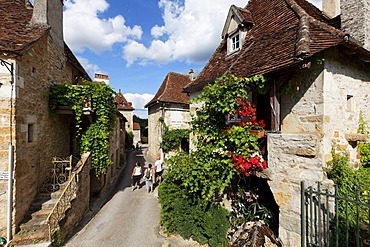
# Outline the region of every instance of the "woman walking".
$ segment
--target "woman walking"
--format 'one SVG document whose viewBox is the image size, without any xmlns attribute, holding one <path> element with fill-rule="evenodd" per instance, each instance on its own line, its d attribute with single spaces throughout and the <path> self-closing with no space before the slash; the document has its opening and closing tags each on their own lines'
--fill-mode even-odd
<svg viewBox="0 0 370 247">
<path fill-rule="evenodd" d="M 136 162 L 135 166 L 132 172 L 131 179 L 132 177 L 132 191 L 137 187 L 139 190 L 140 188 L 140 181 L 142 173 L 142 169 L 139 162 Z"/>
<path fill-rule="evenodd" d="M 148 193 L 153 192 L 153 187 L 154 173 L 154 169 L 152 168 L 152 164 L 149 164 L 147 169 L 145 169 L 144 174 L 146 188 Z"/>
</svg>

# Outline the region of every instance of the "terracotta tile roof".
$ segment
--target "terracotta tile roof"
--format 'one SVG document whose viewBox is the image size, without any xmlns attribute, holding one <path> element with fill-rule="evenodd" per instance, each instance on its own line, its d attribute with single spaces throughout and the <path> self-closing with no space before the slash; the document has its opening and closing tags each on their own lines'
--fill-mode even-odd
<svg viewBox="0 0 370 247">
<path fill-rule="evenodd" d="M 0 51 L 3 53 L 7 53 L 17 55 L 25 51 L 42 37 L 49 31 L 49 26 L 45 25 L 29 25 L 31 18 L 32 18 L 33 8 L 31 4 L 26 4 L 26 0 L 0 0 Z M 91 79 L 74 55 L 67 45 L 64 43 L 64 50 L 68 61 L 78 70 L 83 74 L 84 79 L 91 80 Z"/>
<path fill-rule="evenodd" d="M 0 50 L 3 52 L 15 53 L 19 53 L 31 46 L 35 42 L 38 40 L 48 31 L 49 27 L 47 26 L 29 26 L 29 23 L 32 17 L 33 10 L 32 7 L 26 7 L 25 0 L 0 0 L 0 18 L 1 22 L 0 27 Z"/>
<path fill-rule="evenodd" d="M 136 110 L 132 107 L 132 103 L 127 101 L 121 92 L 119 91 L 116 96 L 115 95 L 114 101 L 116 105 L 118 110 L 122 110 L 131 111 Z"/>
<path fill-rule="evenodd" d="M 223 75 L 230 73 L 240 77 L 249 77 L 258 74 L 265 74 L 281 70 L 297 64 L 304 59 L 314 55 L 324 50 L 335 46 L 342 45 L 355 50 L 357 54 L 366 61 L 370 59 L 370 53 L 350 39 L 347 34 L 338 29 L 338 18 L 329 21 L 317 8 L 304 0 L 250 0 L 245 9 L 249 11 L 253 20 L 253 25 L 247 34 L 240 52 L 231 56 L 227 57 L 227 52 L 226 39 L 223 39 L 218 47 L 204 68 L 194 81 L 190 83 L 184 88 L 184 92 L 189 92 L 200 89 L 208 83 Z"/>
<path fill-rule="evenodd" d="M 174 72 L 169 72 L 164 80 L 161 85 L 156 94 L 150 102 L 145 105 L 145 109 L 146 108 L 155 103 L 158 101 L 160 102 L 173 103 L 180 103 L 184 104 L 188 103 L 189 99 L 189 97 L 186 93 L 182 92 L 183 88 L 188 84 L 190 83 L 190 79 L 188 75 L 179 74 Z"/>
<path fill-rule="evenodd" d="M 134 122 L 133 125 L 133 130 L 141 130 L 140 124 L 136 122 Z"/>
</svg>

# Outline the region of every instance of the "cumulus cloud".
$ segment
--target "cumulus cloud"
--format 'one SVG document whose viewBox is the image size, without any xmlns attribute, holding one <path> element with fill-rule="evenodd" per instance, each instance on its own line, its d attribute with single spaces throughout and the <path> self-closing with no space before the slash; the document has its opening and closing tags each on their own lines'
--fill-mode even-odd
<svg viewBox="0 0 370 247">
<path fill-rule="evenodd" d="M 145 93 L 144 94 L 130 93 L 126 93 L 124 94 L 123 94 L 127 101 L 132 102 L 132 104 L 135 109 L 134 114 L 141 118 L 147 118 L 147 109 L 143 107 L 155 96 L 153 94 L 149 94 Z"/>
<path fill-rule="evenodd" d="M 150 44 L 146 46 L 138 42 L 131 42 L 124 46 L 123 51 L 123 56 L 126 61 L 128 66 L 135 62 L 144 63 L 151 61 L 164 64 L 173 61 L 177 60 L 189 62 L 203 62 L 207 61 L 220 41 L 221 33 L 230 5 L 233 4 L 243 7 L 247 4 L 245 0 L 224 0 L 220 1 L 208 0 L 199 1 L 195 0 L 185 0 L 184 2 L 173 0 L 159 0 L 159 7 L 162 11 L 162 16 L 164 23 L 163 27 L 156 25 L 152 27 L 151 34 L 153 38 Z"/>
<path fill-rule="evenodd" d="M 79 61 L 82 66 L 86 71 L 93 80 L 93 78 L 95 73 L 100 73 L 105 74 L 99 67 L 98 65 L 90 63 L 88 59 L 81 57 L 77 56 L 78 61 Z"/>
<path fill-rule="evenodd" d="M 64 32 L 65 40 L 73 51 L 78 52 L 82 52 L 87 48 L 97 53 L 107 50 L 111 50 L 114 43 L 123 43 L 129 40 L 141 39 L 142 31 L 140 26 L 129 27 L 125 25 L 125 20 L 123 16 L 119 15 L 106 19 L 102 19 L 98 17 L 98 14 L 106 11 L 110 7 L 106 0 L 69 0 L 64 3 L 65 8 L 64 15 Z"/>
</svg>

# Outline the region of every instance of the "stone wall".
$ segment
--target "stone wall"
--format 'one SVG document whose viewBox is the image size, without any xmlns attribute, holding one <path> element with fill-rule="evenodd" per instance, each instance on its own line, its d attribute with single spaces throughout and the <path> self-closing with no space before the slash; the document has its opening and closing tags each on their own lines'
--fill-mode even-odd
<svg viewBox="0 0 370 247">
<path fill-rule="evenodd" d="M 325 105 L 324 111 L 325 119 L 323 129 L 325 135 L 323 138 L 323 145 L 324 159 L 325 163 L 331 159 L 331 152 L 333 144 L 337 150 L 342 150 L 350 154 L 350 161 L 354 167 L 359 164 L 356 135 L 359 127 L 359 120 L 361 113 L 366 123 L 370 120 L 370 82 L 369 63 L 367 64 L 358 60 L 353 56 L 347 55 L 343 52 L 338 51 L 337 53 L 333 52 L 327 52 L 325 58 L 325 64 L 324 77 L 325 83 L 323 88 Z M 360 135 L 357 139 L 362 137 Z"/>
<path fill-rule="evenodd" d="M 162 117 L 163 113 L 159 105 L 159 103 L 148 108 L 148 148 L 147 155 L 154 158 L 156 157 L 159 151 L 159 145 L 161 141 L 162 131 L 162 125 L 159 119 L 164 117 Z"/>
<path fill-rule="evenodd" d="M 190 117 L 190 113 L 188 105 L 184 104 L 173 104 L 167 103 L 163 106 L 159 106 L 159 104 L 152 106 L 148 109 L 148 125 L 149 129 L 148 136 L 148 155 L 152 157 L 156 157 L 159 151 L 159 145 L 161 141 L 162 131 L 162 123 L 158 120 L 162 119 L 167 127 L 170 129 L 180 129 L 189 128 Z"/>
<path fill-rule="evenodd" d="M 71 83 L 73 74 L 77 74 L 74 67 L 68 64 L 64 52 L 52 40 L 49 36 L 45 35 L 22 55 L 15 60 L 15 76 L 13 102 L 15 107 L 14 112 L 15 116 L 13 120 L 13 144 L 15 148 L 14 163 L 15 178 L 14 183 L 14 204 L 13 215 L 14 229 L 21 222 L 32 201 L 52 167 L 52 156 L 65 157 L 70 155 L 70 124 L 74 121 L 72 116 L 59 116 L 55 119 L 50 115 L 48 105 L 48 95 L 49 87 L 54 84 Z M 10 90 L 2 91 L 0 101 L 1 122 L 0 137 L 7 145 L 9 138 Z M 8 156 L 6 147 L 3 143 L 0 147 L 0 167 L 2 171 L 6 170 Z M 7 75 L 1 69 L 0 80 L 9 87 L 9 74 Z M 0 211 L 0 226 L 6 226 L 6 214 Z M 5 195 L 0 197 L 0 208 L 6 210 L 6 199 Z M 5 190 L 7 180 L 0 180 L 0 191 Z"/>
<path fill-rule="evenodd" d="M 342 30 L 349 33 L 353 37 L 359 41 L 361 45 L 365 47 L 366 49 L 370 50 L 370 1 L 366 0 L 341 0 L 340 5 Z"/>
<path fill-rule="evenodd" d="M 279 236 L 286 246 L 300 246 L 300 182 L 305 181 L 306 186 L 312 186 L 317 181 L 325 181 L 326 179 L 323 169 L 332 158 L 331 153 L 333 149 L 349 153 L 351 162 L 355 165 L 359 163 L 357 146 L 358 141 L 348 141 L 348 136 L 356 136 L 359 123 L 359 118 L 361 111 L 366 122 L 370 120 L 370 75 L 368 69 L 368 65 L 338 49 L 333 49 L 323 54 L 322 58 L 315 58 L 323 62 L 312 62 L 312 67 L 307 70 L 299 70 L 287 85 L 292 86 L 289 94 L 282 94 L 281 101 L 281 116 L 282 120 L 281 133 L 268 133 L 268 159 L 270 179 L 268 183 L 280 210 L 279 221 Z"/>
<path fill-rule="evenodd" d="M 90 174 L 89 174 L 91 167 L 91 157 L 90 153 L 85 153 L 87 154 L 82 155 L 80 162 L 82 163 L 81 168 L 77 172 L 77 182 L 78 180 L 77 187 L 78 187 L 75 198 L 76 199 L 72 200 L 70 209 L 66 212 L 65 219 L 61 224 L 61 236 L 63 239 L 70 234 L 71 234 L 73 229 L 79 224 L 83 217 L 89 209 L 90 201 Z"/>
<path fill-rule="evenodd" d="M 279 134 L 269 133 L 267 146 L 268 148 L 268 160 L 270 177 L 268 183 L 273 194 L 275 200 L 280 209 L 279 214 L 279 238 L 283 240 L 284 246 L 300 246 L 300 183 L 302 180 L 306 181 L 307 186 L 313 185 L 317 181 L 322 181 L 324 177 L 321 160 L 318 154 L 318 145 L 320 141 L 318 136 L 309 134 Z"/>
</svg>

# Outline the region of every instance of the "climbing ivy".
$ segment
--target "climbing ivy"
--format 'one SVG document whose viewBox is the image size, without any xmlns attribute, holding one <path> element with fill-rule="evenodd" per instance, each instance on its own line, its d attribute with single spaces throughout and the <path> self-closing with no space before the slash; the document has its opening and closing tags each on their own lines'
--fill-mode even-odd
<svg viewBox="0 0 370 247">
<path fill-rule="evenodd" d="M 80 146 L 80 152 L 82 153 L 90 151 L 92 155 L 92 169 L 93 167 L 97 176 L 106 173 L 106 169 L 112 162 L 109 157 L 109 137 L 110 137 L 115 123 L 116 115 L 116 108 L 113 101 L 114 90 L 106 84 L 101 84 L 84 81 L 84 85 L 72 85 L 68 84 L 58 85 L 51 87 L 49 93 L 49 107 L 54 117 L 58 106 L 63 105 L 74 111 L 75 115 L 75 126 L 77 133 L 77 137 L 81 139 Z M 82 124 L 82 118 L 85 106 L 84 103 L 90 101 L 91 99 L 91 110 L 93 113 L 93 123 L 88 126 L 87 129 L 83 129 Z"/>
<path fill-rule="evenodd" d="M 190 130 L 188 129 L 169 129 L 163 122 L 164 126 L 164 133 L 162 137 L 162 142 L 160 143 L 160 147 L 162 148 L 164 152 L 167 152 L 172 150 L 177 149 L 180 147 L 182 139 L 189 139 Z"/>
</svg>

